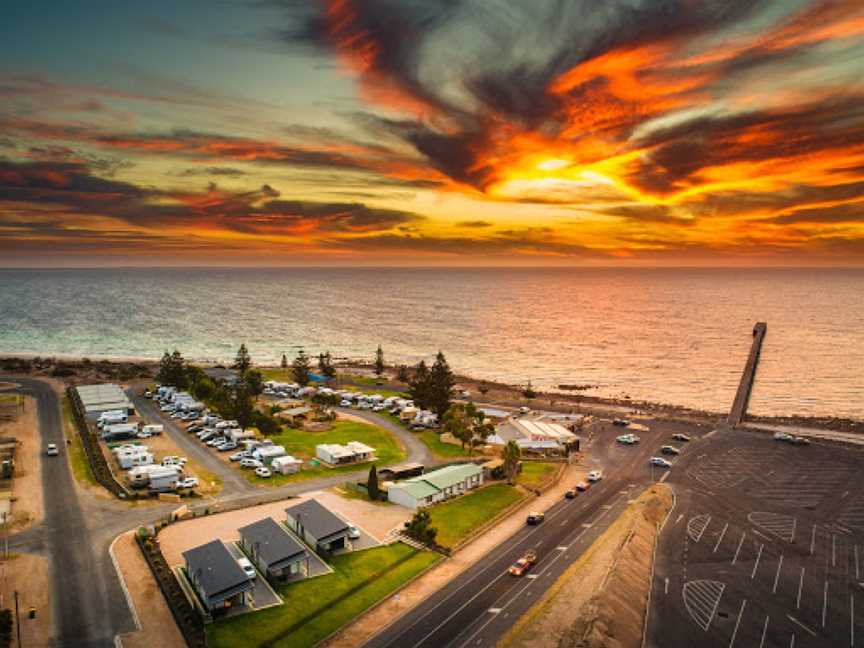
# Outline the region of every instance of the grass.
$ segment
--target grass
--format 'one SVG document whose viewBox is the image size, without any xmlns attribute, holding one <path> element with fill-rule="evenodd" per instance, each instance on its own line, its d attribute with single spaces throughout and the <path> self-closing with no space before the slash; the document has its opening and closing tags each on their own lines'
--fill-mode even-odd
<svg viewBox="0 0 864 648">
<path fill-rule="evenodd" d="M 418 551 L 398 543 L 393 545 L 336 556 L 331 563 L 335 573 L 281 586 L 278 591 L 285 601 L 284 605 L 214 623 L 207 628 L 208 644 L 214 648 L 237 646 L 259 646 L 265 643 L 275 646 L 298 648 L 311 647 L 382 599 L 423 570 L 440 560 L 440 555 L 425 551 Z"/>
<path fill-rule="evenodd" d="M 445 547 L 453 547 L 479 527 L 493 518 L 502 511 L 524 498 L 524 494 L 515 487 L 504 484 L 494 484 L 453 500 L 428 508 L 433 526 L 438 529 L 437 543 Z"/>
<path fill-rule="evenodd" d="M 287 382 L 289 383 L 294 381 L 292 368 L 261 368 L 259 369 L 265 380 L 272 380 L 282 382 Z"/>
<path fill-rule="evenodd" d="M 66 437 L 71 439 L 72 443 L 68 447 L 68 452 L 74 477 L 81 483 L 94 486 L 99 486 L 92 472 L 84 450 L 83 443 L 77 430 L 73 413 L 72 405 L 68 397 L 64 396 L 62 399 L 61 408 L 64 421 L 64 432 Z"/>
<path fill-rule="evenodd" d="M 383 428 L 351 420 L 336 421 L 329 431 L 315 432 L 285 428 L 281 433 L 269 437 L 275 444 L 284 446 L 288 454 L 300 459 L 308 460 L 315 458 L 315 446 L 324 443 L 333 443 L 344 444 L 350 441 L 360 441 L 376 449 L 376 465 L 381 466 L 399 462 L 406 456 L 405 451 L 393 436 Z M 274 474 L 270 479 L 262 479 L 255 476 L 253 471 L 244 469 L 243 474 L 252 481 L 278 485 L 320 477 L 336 475 L 368 468 L 369 462 L 362 464 L 353 464 L 331 468 L 323 465 L 316 467 L 305 464 L 298 473 L 286 475 Z"/>
<path fill-rule="evenodd" d="M 516 480 L 518 484 L 528 487 L 534 488 L 538 488 L 551 478 L 551 477 L 557 469 L 559 464 L 546 462 L 524 461 L 522 464 L 522 470 Z"/>
<path fill-rule="evenodd" d="M 430 430 L 424 430 L 420 432 L 413 432 L 427 447 L 437 459 L 450 459 L 470 456 L 468 452 L 462 449 L 460 445 L 451 444 L 442 442 L 437 432 Z M 410 431 L 410 428 L 399 418 L 385 411 L 375 413 L 388 419 L 395 424 L 399 425 Z"/>
</svg>

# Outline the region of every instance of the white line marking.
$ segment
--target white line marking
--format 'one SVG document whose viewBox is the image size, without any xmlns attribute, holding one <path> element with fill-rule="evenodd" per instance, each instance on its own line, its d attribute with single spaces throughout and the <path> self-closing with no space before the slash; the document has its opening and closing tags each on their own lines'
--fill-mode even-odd
<svg viewBox="0 0 864 648">
<path fill-rule="evenodd" d="M 793 633 L 790 640 L 790 648 L 794 648 L 795 642 L 795 637 L 794 633 Z"/>
<path fill-rule="evenodd" d="M 755 576 L 759 563 L 764 546 L 764 544 L 760 544 L 760 546 L 754 566 L 754 567 L 751 574 L 751 579 L 755 578 Z"/>
<path fill-rule="evenodd" d="M 860 578 L 859 573 L 859 556 L 857 543 L 854 547 L 855 567 L 856 580 Z"/>
<path fill-rule="evenodd" d="M 822 623 L 823 628 L 825 627 L 826 623 L 827 608 L 828 590 L 828 582 L 826 579 L 824 587 L 823 600 Z"/>
<path fill-rule="evenodd" d="M 783 554 L 781 554 L 778 564 L 777 572 L 775 577 L 775 581 L 773 586 L 772 593 L 776 593 L 783 561 Z"/>
<path fill-rule="evenodd" d="M 832 534 L 832 567 L 836 567 L 836 534 Z"/>
<path fill-rule="evenodd" d="M 675 522 L 676 526 L 683 518 L 683 514 L 679 514 Z"/>
<path fill-rule="evenodd" d="M 794 543 L 795 534 L 797 527 L 797 518 L 793 518 L 792 537 L 790 541 Z"/>
<path fill-rule="evenodd" d="M 713 552 L 716 553 L 717 550 L 725 535 L 726 531 L 728 527 L 728 523 L 726 524 L 725 524 L 721 533 L 714 548 Z"/>
<path fill-rule="evenodd" d="M 669 583 L 669 579 L 667 576 L 665 579 L 664 592 L 664 594 L 668 594 Z"/>
<path fill-rule="evenodd" d="M 816 526 L 814 525 L 812 530 L 811 539 L 810 554 L 813 555 L 815 546 L 815 544 Z"/>
<path fill-rule="evenodd" d="M 796 604 L 796 609 L 800 609 L 800 603 L 802 591 L 805 572 L 805 568 L 802 566 L 797 597 Z"/>
<path fill-rule="evenodd" d="M 746 535 L 746 532 L 742 532 L 742 536 L 734 556 L 731 562 L 732 566 L 736 563 L 741 547 L 743 544 L 744 539 Z"/>
<path fill-rule="evenodd" d="M 815 632 L 797 619 L 789 614 L 786 614 L 787 618 L 805 630 L 813 636 L 817 636 Z"/>
<path fill-rule="evenodd" d="M 501 608 L 490 608 L 488 611 L 493 614 L 497 614 L 501 612 Z"/>
<path fill-rule="evenodd" d="M 850 646 L 854 646 L 854 593 L 850 593 Z"/>
<path fill-rule="evenodd" d="M 736 623 L 732 636 L 730 641 L 729 648 L 733 648 L 732 647 L 734 643 L 743 613 L 747 601 L 745 598 L 742 603 Z"/>
<path fill-rule="evenodd" d="M 769 621 L 769 616 L 766 615 L 765 624 L 764 622 L 763 631 L 761 637 L 761 642 L 760 640 L 759 648 L 763 647 L 767 631 L 767 629 Z"/>
</svg>

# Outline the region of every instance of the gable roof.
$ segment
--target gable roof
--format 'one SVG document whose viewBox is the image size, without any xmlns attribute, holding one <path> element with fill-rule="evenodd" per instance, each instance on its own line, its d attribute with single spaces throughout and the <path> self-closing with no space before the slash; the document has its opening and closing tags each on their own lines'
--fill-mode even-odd
<svg viewBox="0 0 864 648">
<path fill-rule="evenodd" d="M 408 480 L 397 483 L 389 488 L 394 489 L 401 489 L 417 500 L 437 494 L 441 490 L 424 481 L 406 481 Z"/>
<path fill-rule="evenodd" d="M 228 549 L 220 539 L 213 541 L 186 551 L 182 554 L 186 562 L 186 568 L 191 579 L 197 582 L 198 586 L 209 599 L 225 598 L 246 589 L 251 589 L 253 585 Z"/>
<path fill-rule="evenodd" d="M 438 489 L 444 489 L 460 482 L 471 476 L 480 475 L 483 470 L 475 464 L 470 463 L 468 464 L 463 464 L 447 466 L 414 478 L 407 480 L 413 482 L 422 480 L 430 484 Z"/>
<path fill-rule="evenodd" d="M 314 499 L 309 499 L 285 510 L 286 512 L 295 522 L 299 522 L 308 533 L 318 541 L 321 541 L 332 536 L 348 531 L 348 524 Z"/>
<path fill-rule="evenodd" d="M 305 557 L 306 552 L 302 545 L 298 542 L 277 522 L 272 518 L 268 517 L 239 529 L 240 537 L 254 549 L 254 553 L 269 566 L 274 566 L 283 561 Z"/>
</svg>

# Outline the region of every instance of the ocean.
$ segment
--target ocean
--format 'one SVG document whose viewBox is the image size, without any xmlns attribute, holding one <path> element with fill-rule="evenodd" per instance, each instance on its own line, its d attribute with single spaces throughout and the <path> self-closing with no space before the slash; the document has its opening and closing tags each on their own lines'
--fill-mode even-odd
<svg viewBox="0 0 864 648">
<path fill-rule="evenodd" d="M 255 362 L 277 364 L 283 353 L 331 351 L 335 356 L 371 359 L 380 342 L 388 362 L 413 363 L 442 349 L 457 373 L 550 389 L 562 383 L 597 385 L 584 394 L 638 399 L 717 411 L 729 409 L 750 347 L 752 324 L 763 319 L 769 327 L 749 411 L 763 415 L 842 416 L 864 420 L 864 270 L 812 269 L 148 269 L 0 270 L 0 354 L 20 354 L 159 358 L 164 350 L 180 349 L 187 358 L 227 361 L 245 341 Z"/>
</svg>

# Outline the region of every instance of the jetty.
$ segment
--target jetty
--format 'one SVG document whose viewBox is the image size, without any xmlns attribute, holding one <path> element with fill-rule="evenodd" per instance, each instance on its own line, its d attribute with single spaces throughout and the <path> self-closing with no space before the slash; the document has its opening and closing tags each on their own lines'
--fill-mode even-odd
<svg viewBox="0 0 864 648">
<path fill-rule="evenodd" d="M 730 413 L 726 422 L 728 426 L 733 428 L 739 425 L 745 417 L 755 377 L 762 346 L 767 330 L 767 322 L 757 322 L 753 329 L 753 339 L 749 354 Z"/>
</svg>

